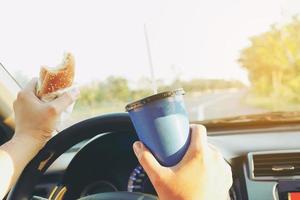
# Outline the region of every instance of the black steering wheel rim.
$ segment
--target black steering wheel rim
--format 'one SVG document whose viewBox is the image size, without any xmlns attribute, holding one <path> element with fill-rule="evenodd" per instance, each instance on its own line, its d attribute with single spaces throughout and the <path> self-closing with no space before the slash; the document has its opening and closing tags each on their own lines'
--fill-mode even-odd
<svg viewBox="0 0 300 200">
<path fill-rule="evenodd" d="M 26 200 L 31 198 L 34 187 L 38 182 L 40 178 L 53 162 L 62 154 L 70 148 L 81 141 L 91 138 L 97 135 L 109 132 L 124 132 L 128 131 L 136 133 L 131 121 L 129 117 L 128 113 L 113 113 L 88 119 L 80 122 L 62 131 L 51 139 L 47 143 L 44 147 L 32 160 L 24 169 L 16 184 L 12 189 L 9 194 L 7 200 Z"/>
</svg>

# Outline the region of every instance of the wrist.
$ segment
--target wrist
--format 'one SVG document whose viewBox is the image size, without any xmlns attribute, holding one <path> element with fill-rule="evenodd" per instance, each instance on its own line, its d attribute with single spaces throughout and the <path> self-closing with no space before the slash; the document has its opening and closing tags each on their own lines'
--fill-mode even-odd
<svg viewBox="0 0 300 200">
<path fill-rule="evenodd" d="M 11 140 L 12 143 L 17 146 L 22 146 L 23 148 L 30 149 L 35 149 L 39 151 L 42 147 L 46 144 L 47 140 L 46 138 L 37 138 L 29 134 L 25 133 L 21 133 L 16 132 Z"/>
</svg>

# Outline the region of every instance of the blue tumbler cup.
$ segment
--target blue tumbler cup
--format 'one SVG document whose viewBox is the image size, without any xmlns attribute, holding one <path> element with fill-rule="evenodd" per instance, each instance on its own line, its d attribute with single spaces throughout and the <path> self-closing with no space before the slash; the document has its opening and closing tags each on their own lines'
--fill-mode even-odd
<svg viewBox="0 0 300 200">
<path fill-rule="evenodd" d="M 176 89 L 178 90 L 164 92 L 153 95 L 127 105 L 126 110 L 128 111 L 139 138 L 149 149 L 160 163 L 164 166 L 172 166 L 178 163 L 183 157 L 189 145 L 190 138 L 189 129 L 189 122 L 183 99 L 184 91 L 183 89 Z"/>
</svg>

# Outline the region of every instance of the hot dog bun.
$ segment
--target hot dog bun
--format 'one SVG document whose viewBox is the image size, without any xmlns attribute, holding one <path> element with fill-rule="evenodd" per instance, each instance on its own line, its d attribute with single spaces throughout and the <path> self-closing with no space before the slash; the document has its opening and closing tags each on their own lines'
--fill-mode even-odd
<svg viewBox="0 0 300 200">
<path fill-rule="evenodd" d="M 50 68 L 43 66 L 41 67 L 40 72 L 36 93 L 37 96 L 42 99 L 43 97 L 48 96 L 56 92 L 56 91 L 70 87 L 73 83 L 75 72 L 75 61 L 73 55 L 70 53 L 66 53 L 64 57 L 63 61 L 58 67 L 54 68 Z"/>
</svg>

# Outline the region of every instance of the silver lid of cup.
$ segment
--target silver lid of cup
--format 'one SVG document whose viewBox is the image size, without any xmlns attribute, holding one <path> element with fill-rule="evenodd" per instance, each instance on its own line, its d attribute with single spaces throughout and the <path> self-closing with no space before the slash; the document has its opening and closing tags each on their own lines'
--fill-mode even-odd
<svg viewBox="0 0 300 200">
<path fill-rule="evenodd" d="M 161 92 L 157 94 L 152 95 L 134 102 L 128 104 L 125 108 L 127 112 L 141 107 L 145 105 L 146 104 L 162 99 L 178 95 L 184 95 L 185 93 L 186 92 L 182 89 L 184 88 L 180 88 L 175 90 L 169 91 Z"/>
</svg>

